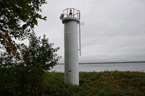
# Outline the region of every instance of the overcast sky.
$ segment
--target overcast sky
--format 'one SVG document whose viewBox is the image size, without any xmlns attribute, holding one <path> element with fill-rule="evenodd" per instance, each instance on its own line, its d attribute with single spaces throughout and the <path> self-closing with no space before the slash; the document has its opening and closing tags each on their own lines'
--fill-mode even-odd
<svg viewBox="0 0 145 96">
<path fill-rule="evenodd" d="M 58 55 L 63 57 L 59 60 L 59 64 L 64 62 L 64 26 L 59 18 L 64 9 L 69 8 L 75 8 L 81 11 L 81 22 L 84 22 L 84 25 L 81 25 L 82 51 L 82 56 L 79 56 L 79 62 L 97 62 L 118 61 L 145 61 L 145 0 L 46 0 L 48 4 L 42 5 L 42 13 L 41 13 L 43 16 L 47 16 L 47 21 L 38 20 L 38 26 L 35 26 L 35 32 L 37 36 L 43 36 L 43 34 L 46 34 L 46 37 L 49 38 L 49 43 L 54 43 L 54 48 L 59 47 L 60 47 L 60 51 L 59 49 L 57 53 Z M 28 41 L 25 41 L 25 44 L 28 44 Z"/>
</svg>

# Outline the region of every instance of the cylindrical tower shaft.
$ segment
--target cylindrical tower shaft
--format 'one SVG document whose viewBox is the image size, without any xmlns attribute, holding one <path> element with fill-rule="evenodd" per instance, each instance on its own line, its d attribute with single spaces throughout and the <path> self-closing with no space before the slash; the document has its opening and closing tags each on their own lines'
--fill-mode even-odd
<svg viewBox="0 0 145 96">
<path fill-rule="evenodd" d="M 62 21 L 64 25 L 64 49 L 65 47 L 64 51 L 64 55 L 65 71 L 65 83 L 67 83 L 79 85 L 79 79 L 78 64 L 78 26 L 79 22 L 80 22 L 78 18 L 74 17 L 65 17 L 67 18 L 63 18 Z"/>
<path fill-rule="evenodd" d="M 64 60 L 65 64 L 65 82 L 68 83 L 76 84 L 78 85 L 79 83 L 78 79 L 79 81 L 78 66 L 78 39 L 77 26 L 77 22 L 75 21 L 70 20 L 70 21 L 65 22 L 64 25 L 64 44 L 65 52 L 64 50 L 65 54 L 64 53 L 65 57 L 65 62 Z"/>
</svg>

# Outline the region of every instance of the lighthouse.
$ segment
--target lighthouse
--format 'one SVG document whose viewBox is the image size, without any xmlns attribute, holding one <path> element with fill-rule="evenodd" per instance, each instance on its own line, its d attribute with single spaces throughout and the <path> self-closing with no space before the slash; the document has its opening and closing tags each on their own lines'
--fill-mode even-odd
<svg viewBox="0 0 145 96">
<path fill-rule="evenodd" d="M 78 62 L 78 51 L 82 50 L 79 48 L 78 47 L 78 43 L 79 39 L 78 38 L 80 22 L 80 11 L 75 9 L 76 8 L 68 8 L 64 10 L 63 9 L 63 14 L 61 14 L 60 19 L 61 19 L 63 24 L 64 24 L 64 66 L 65 78 L 64 82 L 68 84 L 79 85 L 79 79 Z"/>
</svg>

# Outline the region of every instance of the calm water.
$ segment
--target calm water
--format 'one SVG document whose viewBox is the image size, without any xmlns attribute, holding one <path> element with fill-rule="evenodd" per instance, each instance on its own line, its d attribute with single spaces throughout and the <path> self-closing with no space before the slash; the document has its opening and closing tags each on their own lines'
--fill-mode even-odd
<svg viewBox="0 0 145 96">
<path fill-rule="evenodd" d="M 106 70 L 111 71 L 117 70 L 120 71 L 138 71 L 145 72 L 145 63 L 120 63 L 118 64 L 83 64 L 79 65 L 79 72 L 83 71 L 88 72 L 90 72 L 97 71 L 95 72 L 108 71 Z M 50 72 L 54 71 L 59 72 L 64 72 L 64 65 L 55 65 L 57 66 L 53 67 L 54 68 L 50 70 Z"/>
</svg>

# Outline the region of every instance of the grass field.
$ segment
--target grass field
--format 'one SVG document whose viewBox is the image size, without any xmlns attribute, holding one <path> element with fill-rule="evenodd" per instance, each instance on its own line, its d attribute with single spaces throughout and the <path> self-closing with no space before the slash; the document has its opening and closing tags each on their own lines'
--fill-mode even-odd
<svg viewBox="0 0 145 96">
<path fill-rule="evenodd" d="M 46 78 L 44 83 L 43 84 L 44 88 L 42 93 L 44 94 L 41 96 L 145 96 L 145 73 L 143 72 L 132 72 L 128 71 L 124 72 L 118 71 L 105 71 L 103 72 L 80 72 L 79 75 L 79 81 L 80 85 L 79 86 L 75 85 L 65 84 L 64 81 L 64 73 L 54 72 L 47 72 L 45 75 Z"/>
</svg>

